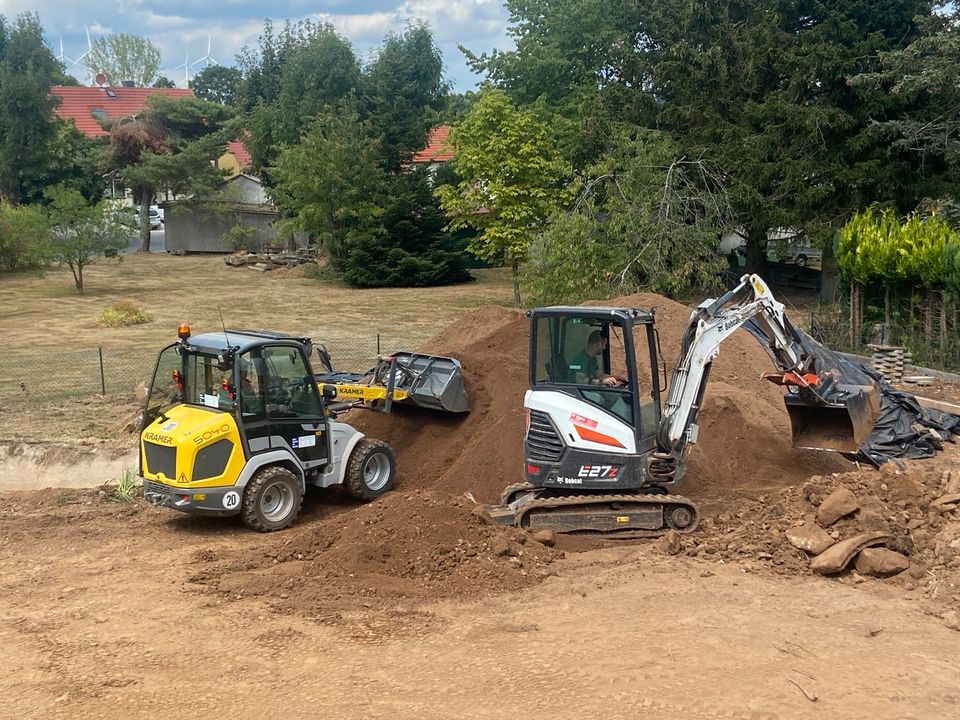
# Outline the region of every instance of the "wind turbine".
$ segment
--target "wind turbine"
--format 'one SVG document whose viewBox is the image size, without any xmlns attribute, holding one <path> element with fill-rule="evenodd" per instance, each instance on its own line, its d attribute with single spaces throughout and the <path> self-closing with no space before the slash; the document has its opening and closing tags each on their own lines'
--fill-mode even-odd
<svg viewBox="0 0 960 720">
<path fill-rule="evenodd" d="M 174 70 L 177 70 L 183 68 L 185 73 L 185 77 L 184 86 L 189 88 L 190 74 L 191 64 L 189 60 L 189 51 L 187 51 L 186 56 L 185 63 L 175 67 Z"/>
<path fill-rule="evenodd" d="M 89 55 L 92 50 L 92 44 L 88 27 L 85 27 L 88 49 L 75 59 L 72 59 L 64 55 L 63 56 L 62 39 L 61 40 L 61 52 L 62 58 L 70 63 L 71 67 L 75 68 L 79 64 L 80 64 L 87 55 Z M 87 85 L 92 84 L 92 71 L 88 68 L 88 80 Z"/>
<path fill-rule="evenodd" d="M 206 55 L 200 58 L 191 65 L 197 65 L 197 66 L 206 61 L 208 67 L 211 65 L 217 65 L 221 64 L 218 61 L 211 57 L 211 36 L 208 35 L 208 46 Z"/>
</svg>

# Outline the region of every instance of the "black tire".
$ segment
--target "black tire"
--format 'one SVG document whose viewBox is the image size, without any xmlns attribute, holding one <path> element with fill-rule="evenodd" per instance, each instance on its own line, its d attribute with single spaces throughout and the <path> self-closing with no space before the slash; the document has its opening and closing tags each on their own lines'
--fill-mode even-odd
<svg viewBox="0 0 960 720">
<path fill-rule="evenodd" d="M 249 527 L 260 532 L 269 532 L 284 529 L 294 522 L 302 506 L 303 496 L 299 479 L 289 470 L 280 466 L 269 466 L 258 471 L 247 485 L 244 491 L 241 514 L 243 522 Z"/>
<path fill-rule="evenodd" d="M 347 467 L 344 482 L 344 486 L 348 493 L 357 499 L 369 501 L 374 499 L 391 489 L 394 480 L 395 462 L 394 454 L 390 446 L 381 441 L 363 437 L 357 444 L 351 454 Z"/>
<path fill-rule="evenodd" d="M 806 267 L 808 260 L 807 256 L 804 254 L 798 254 L 795 260 L 796 265 L 801 268 Z"/>
</svg>

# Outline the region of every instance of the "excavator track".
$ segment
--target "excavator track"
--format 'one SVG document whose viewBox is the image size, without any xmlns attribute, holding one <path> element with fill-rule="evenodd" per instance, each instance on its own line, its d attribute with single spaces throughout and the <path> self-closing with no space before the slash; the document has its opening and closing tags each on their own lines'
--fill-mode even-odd
<svg viewBox="0 0 960 720">
<path fill-rule="evenodd" d="M 692 501 L 683 496 L 651 493 L 621 494 L 587 494 L 552 497 L 534 497 L 524 500 L 517 495 L 525 488 L 512 486 L 503 493 L 517 498 L 513 505 L 502 505 L 487 509 L 498 522 L 532 529 L 549 529 L 561 533 L 588 534 L 592 536 L 625 539 L 660 537 L 671 529 L 684 534 L 693 532 L 699 524 L 699 511 Z"/>
</svg>

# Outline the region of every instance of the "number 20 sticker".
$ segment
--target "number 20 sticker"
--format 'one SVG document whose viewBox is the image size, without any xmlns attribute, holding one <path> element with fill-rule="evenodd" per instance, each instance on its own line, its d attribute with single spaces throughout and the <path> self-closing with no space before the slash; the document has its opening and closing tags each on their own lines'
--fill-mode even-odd
<svg viewBox="0 0 960 720">
<path fill-rule="evenodd" d="M 234 491 L 230 491 L 225 493 L 222 500 L 223 507 L 226 509 L 234 509 L 239 506 L 240 500 L 239 492 Z"/>
</svg>

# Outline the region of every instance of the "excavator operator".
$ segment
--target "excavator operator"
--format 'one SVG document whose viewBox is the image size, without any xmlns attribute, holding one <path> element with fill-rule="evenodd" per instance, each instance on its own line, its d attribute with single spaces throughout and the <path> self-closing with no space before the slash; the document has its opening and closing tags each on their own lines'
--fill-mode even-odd
<svg viewBox="0 0 960 720">
<path fill-rule="evenodd" d="M 612 387 L 622 382 L 615 376 L 606 374 L 601 364 L 600 359 L 608 342 L 607 337 L 599 330 L 595 330 L 589 334 L 585 347 L 571 360 L 570 367 L 578 381 L 588 384 L 604 385 Z M 580 380 L 581 374 L 584 379 Z"/>
</svg>

